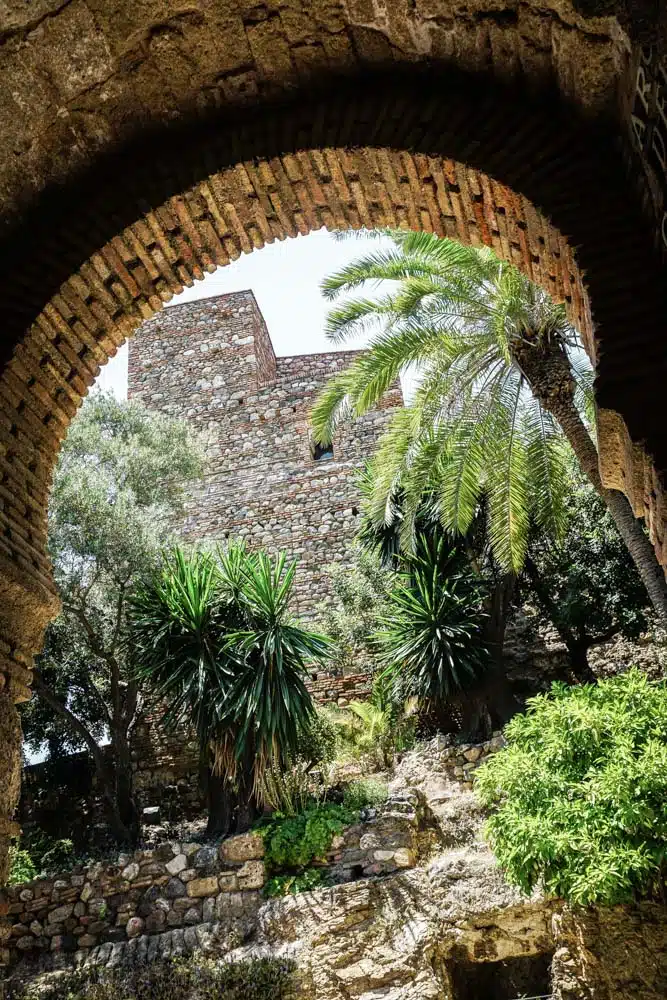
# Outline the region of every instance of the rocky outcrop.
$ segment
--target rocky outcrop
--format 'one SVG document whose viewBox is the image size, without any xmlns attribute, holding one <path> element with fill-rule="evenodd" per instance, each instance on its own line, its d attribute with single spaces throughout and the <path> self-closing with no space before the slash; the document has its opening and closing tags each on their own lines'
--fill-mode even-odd
<svg viewBox="0 0 667 1000">
<path fill-rule="evenodd" d="M 264 903 L 232 925 L 226 912 L 196 925 L 169 929 L 150 936 L 140 934 L 97 946 L 85 958 L 86 963 L 113 968 L 124 963 L 165 958 L 201 951 L 228 962 L 257 957 L 291 958 L 297 966 L 299 1000 L 513 1000 L 521 996 L 548 996 L 556 1000 L 663 1000 L 667 993 L 667 909 L 651 904 L 575 914 L 556 901 L 535 896 L 528 899 L 506 883 L 496 861 L 480 836 L 483 812 L 472 792 L 450 776 L 453 748 L 438 739 L 405 756 L 395 769 L 388 811 L 373 818 L 361 836 L 357 827 L 347 832 L 359 849 L 363 836 L 369 836 L 368 850 L 379 849 L 374 838 L 389 836 L 386 827 L 394 811 L 404 824 L 390 832 L 395 851 L 414 850 L 416 866 L 402 871 L 398 864 L 332 887 Z M 219 851 L 224 865 L 242 864 L 253 844 L 234 837 Z M 340 862 L 350 846 L 343 837 L 333 848 L 331 860 Z M 410 816 L 420 817 L 418 842 L 409 841 L 416 827 Z M 354 877 L 350 866 L 345 877 Z"/>
<path fill-rule="evenodd" d="M 667 911 L 664 906 L 651 903 L 643 903 L 635 907 L 591 910 L 575 914 L 566 909 L 557 914 L 553 921 L 555 951 L 553 964 L 554 1000 L 663 1000 L 667 995 Z"/>
</svg>

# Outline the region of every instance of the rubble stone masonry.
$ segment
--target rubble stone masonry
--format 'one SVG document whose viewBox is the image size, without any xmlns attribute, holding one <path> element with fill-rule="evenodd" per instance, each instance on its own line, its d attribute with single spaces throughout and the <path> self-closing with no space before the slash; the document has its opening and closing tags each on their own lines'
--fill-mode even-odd
<svg viewBox="0 0 667 1000">
<path fill-rule="evenodd" d="M 371 454 L 391 412 L 403 403 L 399 388 L 388 392 L 380 409 L 343 428 L 334 441 L 333 454 L 316 457 L 308 416 L 316 396 L 332 375 L 348 366 L 358 352 L 335 352 L 276 358 L 267 328 L 252 291 L 242 291 L 169 308 L 146 322 L 129 346 L 129 395 L 160 411 L 191 420 L 206 437 L 208 464 L 204 484 L 194 489 L 188 504 L 183 534 L 191 541 L 245 538 L 250 545 L 274 552 L 281 550 L 298 559 L 294 610 L 311 616 L 317 603 L 326 596 L 326 568 L 329 563 L 348 560 L 360 504 L 354 475 Z"/>
</svg>

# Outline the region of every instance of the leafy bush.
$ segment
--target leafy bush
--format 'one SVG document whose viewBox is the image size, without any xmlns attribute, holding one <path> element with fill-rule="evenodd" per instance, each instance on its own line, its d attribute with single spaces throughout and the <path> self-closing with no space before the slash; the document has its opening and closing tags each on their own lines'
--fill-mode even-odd
<svg viewBox="0 0 667 1000">
<path fill-rule="evenodd" d="M 326 874 L 322 869 L 314 868 L 307 868 L 303 871 L 295 874 L 275 875 L 268 880 L 264 888 L 264 895 L 268 898 L 280 897 L 288 895 L 293 895 L 318 888 L 328 884 Z"/>
<path fill-rule="evenodd" d="M 270 872 L 292 871 L 297 872 L 310 866 L 312 862 L 323 858 L 330 847 L 334 837 L 356 819 L 355 813 L 343 805 L 325 802 L 310 806 L 298 815 L 291 817 L 277 816 L 262 830 L 265 844 L 265 860 Z"/>
<path fill-rule="evenodd" d="M 299 733 L 296 754 L 297 759 L 315 767 L 325 767 L 335 760 L 338 749 L 339 741 L 337 729 L 329 716 L 321 709 L 317 709 L 301 728 Z"/>
<path fill-rule="evenodd" d="M 73 842 L 68 839 L 54 840 L 42 831 L 37 830 L 23 839 L 23 849 L 18 845 L 10 848 L 10 867 L 9 884 L 19 884 L 46 875 L 57 874 L 73 866 L 76 860 Z"/>
<path fill-rule="evenodd" d="M 604 502 L 577 469 L 572 468 L 570 488 L 565 498 L 564 509 L 568 529 L 558 541 L 540 534 L 530 545 L 526 587 L 536 598 L 544 615 L 552 622 L 568 650 L 574 675 L 581 679 L 591 679 L 586 655 L 590 648 L 617 635 L 634 640 L 648 627 L 647 592 L 626 546 Z"/>
<path fill-rule="evenodd" d="M 377 697 L 378 681 L 375 685 L 371 700 L 364 702 L 353 701 L 346 710 L 330 710 L 330 716 L 338 731 L 341 749 L 354 758 L 368 757 L 376 767 L 389 767 L 394 754 L 410 747 L 414 741 L 415 729 L 415 720 L 411 707 L 407 702 L 403 705 Z"/>
<path fill-rule="evenodd" d="M 350 810 L 357 812 L 366 807 L 379 805 L 385 802 L 388 796 L 388 787 L 386 783 L 372 779 L 360 779 L 349 784 L 345 789 L 343 799 L 344 806 Z"/>
<path fill-rule="evenodd" d="M 8 884 L 11 885 L 24 883 L 36 878 L 38 871 L 29 852 L 17 846 L 10 846 L 9 851 L 9 869 Z"/>
<path fill-rule="evenodd" d="M 512 881 L 528 894 L 541 882 L 546 892 L 580 905 L 624 903 L 659 889 L 664 879 L 667 850 L 667 686 L 651 682 L 635 668 L 624 675 L 592 685 L 569 688 L 561 684 L 554 685 L 550 694 L 529 699 L 527 713 L 515 717 L 505 729 L 508 745 L 478 770 L 476 788 L 484 804 L 495 809 L 486 831 L 498 859 Z"/>
<path fill-rule="evenodd" d="M 373 672 L 376 666 L 377 651 L 371 638 L 377 629 L 380 615 L 385 606 L 387 595 L 393 583 L 393 573 L 381 566 L 378 557 L 374 553 L 360 549 L 356 554 L 352 568 L 335 564 L 327 568 L 332 601 L 319 605 L 318 609 L 324 633 L 334 638 L 329 657 L 329 668 L 333 673 L 343 675 L 358 672 L 361 668 Z"/>
<path fill-rule="evenodd" d="M 41 867 L 44 872 L 55 872 L 62 871 L 70 866 L 74 863 L 75 855 L 73 843 L 71 839 L 60 839 L 53 842 L 43 853 L 41 859 Z"/>
<path fill-rule="evenodd" d="M 111 1000 L 246 1000 L 285 1000 L 293 995 L 294 963 L 289 960 L 262 959 L 235 963 L 221 963 L 198 957 L 111 970 L 88 968 L 63 975 L 52 981 L 7 994 L 7 1000 Z"/>
</svg>

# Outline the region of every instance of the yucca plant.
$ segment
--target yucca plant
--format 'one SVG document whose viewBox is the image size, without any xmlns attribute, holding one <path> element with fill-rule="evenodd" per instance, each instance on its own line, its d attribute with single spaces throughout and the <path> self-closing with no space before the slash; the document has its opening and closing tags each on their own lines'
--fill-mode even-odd
<svg viewBox="0 0 667 1000">
<path fill-rule="evenodd" d="M 469 247 L 426 233 L 392 231 L 393 248 L 365 255 L 325 280 L 321 290 L 330 299 L 371 286 L 381 287 L 377 294 L 348 298 L 329 312 L 327 334 L 336 344 L 361 332 L 373 332 L 369 349 L 329 383 L 312 411 L 315 439 L 327 444 L 342 420 L 368 412 L 400 376 L 419 369 L 419 381 L 410 405 L 397 412 L 375 458 L 376 482 L 373 511 L 381 524 L 397 491 L 402 493 L 402 535 L 408 548 L 415 538 L 415 519 L 426 495 L 435 499 L 442 525 L 465 535 L 484 495 L 486 499 L 489 533 L 496 559 L 507 572 L 518 573 L 523 567 L 530 530 L 535 527 L 558 537 L 564 528 L 563 497 L 567 484 L 567 439 L 584 473 L 605 502 L 637 566 L 653 604 L 663 619 L 667 618 L 667 584 L 650 543 L 623 494 L 603 487 L 599 476 L 597 448 L 591 431 L 593 374 L 573 328 L 569 325 L 563 308 L 509 264 L 503 263 L 489 249 Z"/>
<path fill-rule="evenodd" d="M 293 620 L 289 611 L 289 603 L 294 583 L 296 563 L 287 564 L 283 552 L 274 561 L 262 551 L 246 562 L 239 598 L 244 620 L 243 627 L 231 630 L 225 640 L 224 651 L 234 664 L 233 676 L 228 686 L 225 718 L 233 725 L 234 739 L 216 743 L 215 769 L 233 775 L 242 789 L 244 801 L 261 801 L 264 769 L 272 762 L 286 767 L 298 751 L 301 730 L 313 714 L 313 702 L 304 682 L 306 663 L 325 659 L 330 644 L 324 636 L 306 629 Z M 252 787 L 243 788 L 252 772 Z"/>
<path fill-rule="evenodd" d="M 209 776 L 209 833 L 227 833 L 234 815 L 237 828 L 246 828 L 262 801 L 263 773 L 270 761 L 280 765 L 297 751 L 299 734 L 313 712 L 312 701 L 303 681 L 306 662 L 323 658 L 329 646 L 326 639 L 293 621 L 287 608 L 294 582 L 295 564 L 287 565 L 283 554 L 273 560 L 264 553 L 252 553 L 239 543 L 215 554 L 201 551 L 187 553 L 177 548 L 166 554 L 161 569 L 137 591 L 132 602 L 132 635 L 136 673 L 152 686 L 156 697 L 166 705 L 163 722 L 172 727 L 191 721 L 195 725 Z"/>
<path fill-rule="evenodd" d="M 424 711 L 437 718 L 449 717 L 452 703 L 465 704 L 467 696 L 478 689 L 492 668 L 491 656 L 484 635 L 485 616 L 478 584 L 466 570 L 459 567 L 456 553 L 447 551 L 443 538 L 434 545 L 421 545 L 422 554 L 410 558 L 402 575 L 402 584 L 390 594 L 387 609 L 376 637 L 380 660 L 384 665 L 383 680 L 390 683 L 394 702 L 402 702 L 410 698 L 417 698 Z"/>
</svg>

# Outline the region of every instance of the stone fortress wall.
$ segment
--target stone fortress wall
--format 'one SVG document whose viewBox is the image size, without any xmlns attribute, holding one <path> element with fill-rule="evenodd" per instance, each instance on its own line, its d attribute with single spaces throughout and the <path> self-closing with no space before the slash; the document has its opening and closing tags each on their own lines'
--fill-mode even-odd
<svg viewBox="0 0 667 1000">
<path fill-rule="evenodd" d="M 163 412 L 190 420 L 206 435 L 209 465 L 203 485 L 194 490 L 186 511 L 185 536 L 192 540 L 246 539 L 252 546 L 281 550 L 298 559 L 294 609 L 301 615 L 311 616 L 318 601 L 326 597 L 326 565 L 348 559 L 359 509 L 354 475 L 369 456 L 392 411 L 403 404 L 400 388 L 388 392 L 379 409 L 341 430 L 334 441 L 333 455 L 316 456 L 309 424 L 309 412 L 316 397 L 331 376 L 347 366 L 358 352 L 335 352 L 277 358 L 264 320 L 251 291 L 242 291 L 168 308 L 144 324 L 129 348 L 129 396 Z"/>
</svg>

